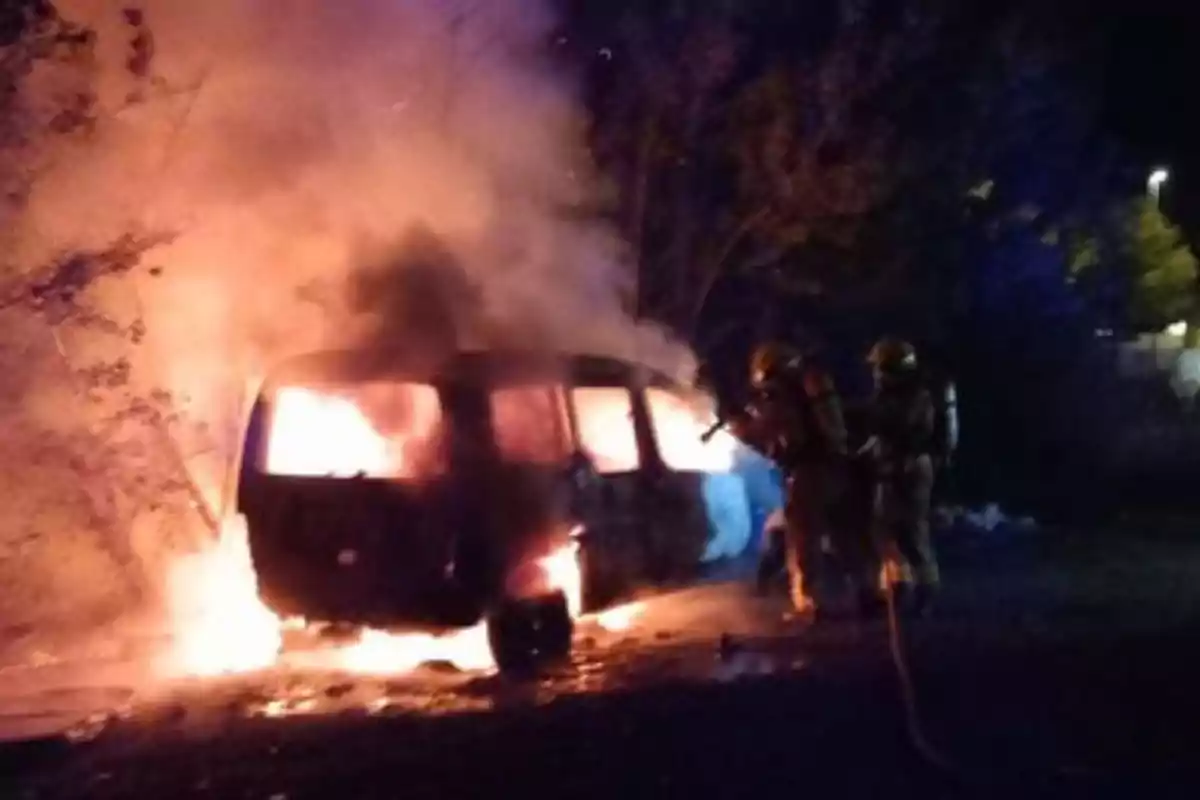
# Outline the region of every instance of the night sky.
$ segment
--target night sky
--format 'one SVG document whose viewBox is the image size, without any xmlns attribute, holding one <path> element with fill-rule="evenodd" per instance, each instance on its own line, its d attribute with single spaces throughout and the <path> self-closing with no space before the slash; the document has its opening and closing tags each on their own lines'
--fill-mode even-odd
<svg viewBox="0 0 1200 800">
<path fill-rule="evenodd" d="M 1148 163 L 1160 162 L 1172 169 L 1172 181 L 1164 191 L 1164 210 L 1188 230 L 1193 242 L 1200 242 L 1200 109 L 1196 108 L 1200 95 L 1200 5 L 1179 0 L 1106 0 L 1090 4 L 1096 23 L 1106 29 L 1108 41 L 1103 83 L 1106 124 L 1137 157 Z"/>
<path fill-rule="evenodd" d="M 1164 210 L 1187 230 L 1193 242 L 1200 241 L 1200 108 L 1200 2 L 1187 0 L 987 0 L 965 0 L 980 10 L 1022 2 L 1064 22 L 1065 37 L 1099 34 L 1105 125 L 1147 168 L 1157 162 L 1171 167 L 1172 180 L 1164 192 Z M 608 12 L 606 0 L 559 0 L 578 19 Z M 17 11 L 30 0 L 0 0 L 0 34 L 16 30 Z"/>
<path fill-rule="evenodd" d="M 1103 117 L 1100 124 L 1125 147 L 1125 154 L 1148 171 L 1158 163 L 1171 167 L 1172 179 L 1164 191 L 1163 209 L 1188 231 L 1193 242 L 1200 242 L 1200 89 L 1200 0 L 962 0 L 982 19 L 1007 8 L 1017 7 L 1040 24 L 1052 26 L 1065 48 L 1089 41 Z M 622 4 L 601 0 L 558 0 L 587 39 L 587 31 Z M 803 25 L 774 27 L 775 36 L 801 36 L 813 17 L 807 13 Z"/>
</svg>

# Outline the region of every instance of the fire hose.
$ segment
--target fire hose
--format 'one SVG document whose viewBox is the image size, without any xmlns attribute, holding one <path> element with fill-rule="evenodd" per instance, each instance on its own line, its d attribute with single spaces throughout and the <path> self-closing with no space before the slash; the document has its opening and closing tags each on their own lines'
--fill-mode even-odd
<svg viewBox="0 0 1200 800">
<path fill-rule="evenodd" d="M 994 776 L 984 776 L 977 770 L 970 771 L 950 757 L 945 751 L 932 742 L 925 731 L 914 681 L 902 634 L 902 626 L 897 607 L 893 580 L 886 580 L 884 592 L 886 611 L 889 656 L 896 674 L 903 708 L 906 735 L 913 750 L 927 764 L 943 774 L 962 780 L 973 778 L 987 780 Z M 1078 778 L 1085 775 L 1095 777 L 1102 774 L 1101 770 L 1089 767 L 1059 765 L 1050 770 L 1050 774 L 1063 778 Z M 701 440 L 707 442 L 720 430 L 726 427 L 727 420 L 720 419 L 702 434 Z M 854 455 L 862 457 L 873 448 L 874 441 L 869 439 Z"/>
<path fill-rule="evenodd" d="M 988 773 L 978 767 L 970 769 L 955 760 L 930 740 L 925 731 L 914 682 L 902 636 L 902 626 L 896 603 L 893 582 L 888 580 L 884 592 L 888 628 L 889 654 L 898 680 L 905 719 L 905 728 L 909 743 L 920 758 L 936 770 L 962 781 L 972 780 L 992 787 L 999 778 L 1014 778 L 1011 767 L 1005 771 L 995 770 Z M 1096 779 L 1115 776 L 1118 772 L 1111 768 L 1102 768 L 1089 764 L 1073 764 L 1059 763 L 1042 767 L 1031 766 L 1023 772 L 1025 777 L 1051 777 L 1063 780 Z"/>
<path fill-rule="evenodd" d="M 927 738 L 922 723 L 914 684 L 901 637 L 899 617 L 896 607 L 893 581 L 888 580 L 884 591 L 886 606 L 890 656 L 897 675 L 905 716 L 906 731 L 911 745 L 925 761 L 939 770 L 953 774 L 961 774 L 959 767 Z"/>
<path fill-rule="evenodd" d="M 987 774 L 981 769 L 970 769 L 957 762 L 931 741 L 925 731 L 913 679 L 901 634 L 901 624 L 896 605 L 893 584 L 889 580 L 884 593 L 886 604 L 890 657 L 897 676 L 905 718 L 905 728 L 909 744 L 923 761 L 940 772 L 963 781 L 973 780 L 993 786 L 997 778 L 1013 777 L 1011 770 Z M 1030 777 L 1040 772 L 1042 776 L 1063 779 L 1099 778 L 1116 774 L 1112 771 L 1089 765 L 1070 765 L 1061 763 L 1045 768 L 1032 767 L 1025 774 Z"/>
</svg>

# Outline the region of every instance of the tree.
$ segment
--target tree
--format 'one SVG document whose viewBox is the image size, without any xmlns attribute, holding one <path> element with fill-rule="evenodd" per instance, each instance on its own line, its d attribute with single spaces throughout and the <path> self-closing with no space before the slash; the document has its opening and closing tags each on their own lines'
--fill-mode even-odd
<svg viewBox="0 0 1200 800">
<path fill-rule="evenodd" d="M 1129 207 L 1125 231 L 1126 242 L 1124 256 L 1132 273 L 1129 316 L 1135 329 L 1156 331 L 1178 320 L 1196 321 L 1200 306 L 1200 265 L 1181 233 L 1161 212 L 1156 201 L 1142 197 Z"/>
<path fill-rule="evenodd" d="M 1086 296 L 1090 304 L 1100 312 L 1103 325 L 1123 337 L 1145 332 L 1156 332 L 1177 321 L 1194 322 L 1200 309 L 1200 265 L 1180 231 L 1160 211 L 1157 202 L 1145 197 L 1115 204 L 1105 228 L 1092 234 L 1077 234 L 1070 243 L 1069 269 L 1070 279 Z"/>
<path fill-rule="evenodd" d="M 689 289 L 683 288 L 696 277 L 692 266 L 703 247 L 700 241 L 711 222 L 728 176 L 720 141 L 722 122 L 739 53 L 731 8 L 715 9 L 706 17 L 689 15 L 687 4 L 656 6 L 636 3 L 607 20 L 592 40 L 601 56 L 592 75 L 593 105 L 597 112 L 591 140 L 598 159 L 617 182 L 618 221 L 633 244 L 638 262 L 636 311 L 641 315 L 655 317 L 682 327 L 686 325 Z"/>
<path fill-rule="evenodd" d="M 902 63 L 919 55 L 922 39 L 913 23 L 872 28 L 858 16 L 829 17 L 839 4 L 795 5 L 765 2 L 708 6 L 705 14 L 688 15 L 689 3 L 630 9 L 588 43 L 606 43 L 593 72 L 593 144 L 601 164 L 616 178 L 622 211 L 617 217 L 634 243 L 639 260 L 639 312 L 665 321 L 695 341 L 715 287 L 736 289 L 720 293 L 722 303 L 741 293 L 804 295 L 824 290 L 848 258 L 859 223 L 886 192 L 889 125 L 871 112 Z"/>
<path fill-rule="evenodd" d="M 206 440 L 207 432 L 189 423 L 178 409 L 178 400 L 137 373 L 137 355 L 147 335 L 136 279 L 160 275 L 143 257 L 171 237 L 160 232 L 130 231 L 97 250 L 60 249 L 42 263 L 19 263 L 18 225 L 6 224 L 0 261 L 0 325 L 7 340 L 0 353 L 10 393 L 1 407 L 9 466 L 4 477 L 7 490 L 32 495 L 50 487 L 49 503 L 77 510 L 77 515 L 9 514 L 1 531 L 3 544 L 39 542 L 68 562 L 85 541 L 109 555 L 117 577 L 135 599 L 159 589 L 163 565 L 152 561 L 175 545 L 196 545 L 188 534 L 216 532 L 216 513 L 190 474 L 181 442 Z M 0 217 L 8 224 L 23 212 L 30 184 L 57 155 L 59 146 L 85 141 L 95 133 L 98 113 L 93 74 L 95 35 L 90 29 L 62 18 L 49 3 L 29 3 L 0 49 L 0 170 Z M 127 101 L 140 102 L 159 87 L 153 82 L 150 44 L 144 16 L 126 13 L 133 55 L 127 65 L 132 84 L 140 90 Z M 36 72 L 56 88 L 32 104 L 25 82 Z M 53 487 L 25 485 L 34 479 L 53 481 Z"/>
</svg>

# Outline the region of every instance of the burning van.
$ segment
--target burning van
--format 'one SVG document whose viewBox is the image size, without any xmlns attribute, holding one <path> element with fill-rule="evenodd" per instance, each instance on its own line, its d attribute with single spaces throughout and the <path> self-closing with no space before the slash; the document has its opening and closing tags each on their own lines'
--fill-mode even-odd
<svg viewBox="0 0 1200 800">
<path fill-rule="evenodd" d="M 387 629 L 452 629 L 486 620 L 491 648 L 501 669 L 568 654 L 575 616 L 623 600 L 634 588 L 685 581 L 698 569 L 709 533 L 702 490 L 705 473 L 729 469 L 733 452 L 721 439 L 701 443 L 700 434 L 712 419 L 708 399 L 626 362 L 603 357 L 492 351 L 461 353 L 435 363 L 401 354 L 321 353 L 290 360 L 267 377 L 250 414 L 238 491 L 238 508 L 247 521 L 251 552 L 262 598 L 279 615 Z"/>
</svg>

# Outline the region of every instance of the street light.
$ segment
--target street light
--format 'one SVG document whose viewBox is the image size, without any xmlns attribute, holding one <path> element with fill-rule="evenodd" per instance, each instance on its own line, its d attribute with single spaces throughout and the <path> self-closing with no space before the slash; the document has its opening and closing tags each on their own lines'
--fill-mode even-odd
<svg viewBox="0 0 1200 800">
<path fill-rule="evenodd" d="M 1148 193 L 1154 199 L 1157 204 L 1160 200 L 1162 186 L 1170 179 L 1170 172 L 1165 168 L 1156 168 L 1149 176 L 1147 183 Z"/>
</svg>

